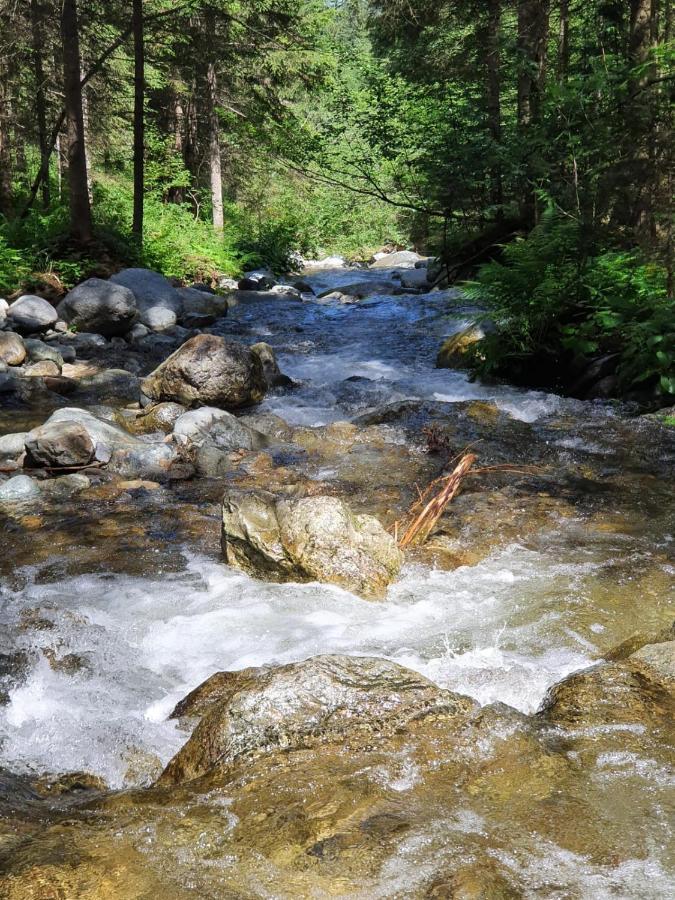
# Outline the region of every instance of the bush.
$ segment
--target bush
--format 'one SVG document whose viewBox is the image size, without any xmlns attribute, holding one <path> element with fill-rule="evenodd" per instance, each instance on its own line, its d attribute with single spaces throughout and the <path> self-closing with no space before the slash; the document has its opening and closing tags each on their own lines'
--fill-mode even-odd
<svg viewBox="0 0 675 900">
<path fill-rule="evenodd" d="M 550 368 L 558 367 L 564 377 L 566 369 L 599 355 L 615 352 L 618 356 L 617 373 L 621 392 L 637 388 L 653 388 L 664 397 L 675 393 L 675 307 L 666 290 L 666 273 L 661 266 L 643 261 L 638 253 L 588 248 L 578 223 L 549 212 L 529 236 L 505 247 L 502 260 L 482 266 L 476 280 L 464 286 L 468 297 L 487 307 L 488 315 L 497 328 L 481 344 L 473 363 L 481 375 L 525 373 L 534 359 L 545 360 Z"/>
</svg>

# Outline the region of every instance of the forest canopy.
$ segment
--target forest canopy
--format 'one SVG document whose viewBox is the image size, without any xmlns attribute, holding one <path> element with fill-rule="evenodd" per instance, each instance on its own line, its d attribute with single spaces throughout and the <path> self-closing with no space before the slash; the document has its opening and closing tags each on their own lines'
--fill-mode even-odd
<svg viewBox="0 0 675 900">
<path fill-rule="evenodd" d="M 673 102 L 675 92 L 672 0 L 417 0 L 107 0 L 1 0 L 0 16 L 0 293 L 52 277 L 65 287 L 120 264 L 140 263 L 176 278 L 205 279 L 263 264 L 287 270 L 298 255 L 342 254 L 364 260 L 382 245 L 409 246 L 444 260 L 444 283 L 469 280 L 469 296 L 486 305 L 496 329 L 473 363 L 479 373 L 531 380 L 533 369 L 590 357 L 617 356 L 621 387 L 675 394 L 673 315 Z"/>
</svg>

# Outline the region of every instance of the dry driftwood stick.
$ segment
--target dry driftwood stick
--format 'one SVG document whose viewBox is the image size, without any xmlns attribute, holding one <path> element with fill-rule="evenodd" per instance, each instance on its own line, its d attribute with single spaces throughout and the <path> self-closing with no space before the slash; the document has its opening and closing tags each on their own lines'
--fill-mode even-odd
<svg viewBox="0 0 675 900">
<path fill-rule="evenodd" d="M 476 454 L 466 453 L 460 460 L 458 464 L 451 474 L 442 478 L 437 482 L 443 485 L 437 493 L 426 503 L 407 529 L 398 543 L 400 548 L 404 549 L 412 544 L 416 539 L 425 540 L 441 516 L 444 510 L 457 493 L 464 478 L 469 472 L 477 459 Z M 428 495 L 428 490 L 412 510 L 418 509 Z"/>
</svg>

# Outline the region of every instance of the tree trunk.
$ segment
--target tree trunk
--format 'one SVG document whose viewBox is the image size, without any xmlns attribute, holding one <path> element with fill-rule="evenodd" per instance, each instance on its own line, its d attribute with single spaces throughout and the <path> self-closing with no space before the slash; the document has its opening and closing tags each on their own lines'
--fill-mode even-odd
<svg viewBox="0 0 675 900">
<path fill-rule="evenodd" d="M 64 85 L 67 131 L 67 146 L 70 216 L 70 229 L 72 237 L 82 243 L 90 242 L 93 237 L 93 230 L 87 178 L 86 150 L 81 87 L 77 0 L 63 0 L 61 19 L 61 29 L 64 63 Z"/>
<path fill-rule="evenodd" d="M 662 125 L 660 140 L 663 163 L 659 168 L 664 174 L 660 190 L 659 201 L 664 222 L 663 253 L 667 279 L 667 295 L 671 301 L 675 299 L 675 244 L 673 230 L 675 215 L 675 145 L 674 135 L 675 105 L 675 84 L 671 81 L 665 83 L 662 90 Z M 663 32 L 663 44 L 669 44 L 673 37 L 673 17 L 674 13 L 672 0 L 664 0 L 662 12 Z"/>
<path fill-rule="evenodd" d="M 528 127 L 538 116 L 541 96 L 545 82 L 547 62 L 547 47 L 549 28 L 550 0 L 518 0 L 518 35 L 517 42 L 520 59 L 519 68 L 517 97 L 518 105 L 518 121 L 521 127 Z"/>
<path fill-rule="evenodd" d="M 39 0 L 31 0 L 31 22 L 32 50 L 36 91 L 36 110 L 38 130 L 38 138 L 41 164 L 41 168 L 48 172 L 49 168 L 49 159 L 46 108 L 45 78 L 42 54 L 44 50 L 43 25 L 43 11 Z M 42 200 L 44 209 L 48 209 L 51 201 L 50 192 L 50 180 L 47 174 L 42 183 Z"/>
<path fill-rule="evenodd" d="M 145 98 L 145 56 L 143 10 L 143 0 L 133 0 L 134 73 L 134 186 L 133 219 L 132 232 L 142 241 L 144 208 L 144 151 L 145 129 L 144 104 Z"/>
<path fill-rule="evenodd" d="M 89 88 L 84 84 L 81 89 L 83 122 L 84 131 L 83 131 L 87 177 L 87 187 L 90 205 L 93 203 L 93 191 L 92 168 L 89 137 L 90 133 L 89 122 Z M 85 68 L 81 62 L 80 75 L 81 84 L 84 80 L 85 74 Z"/>
<path fill-rule="evenodd" d="M 496 156 L 499 152 L 501 143 L 501 92 L 500 51 L 501 25 L 501 0 L 488 0 L 488 20 L 486 61 L 487 65 L 487 89 L 488 123 L 491 137 L 494 144 L 494 152 Z M 501 217 L 503 213 L 503 190 L 501 160 L 497 159 L 491 173 L 492 189 L 492 204 L 497 207 L 497 218 Z"/>
<path fill-rule="evenodd" d="M 521 212 L 524 222 L 530 227 L 536 224 L 538 215 L 535 188 L 535 175 L 532 171 L 530 161 L 532 155 L 529 146 L 531 127 L 539 121 L 540 102 L 545 83 L 547 64 L 547 48 L 549 32 L 550 0 L 518 0 L 517 33 L 517 46 L 519 58 L 519 65 L 517 89 L 517 119 L 522 141 L 526 174 L 521 205 Z"/>
<path fill-rule="evenodd" d="M 170 126 L 174 136 L 174 148 L 176 153 L 187 167 L 186 156 L 186 120 L 184 103 L 178 88 L 172 85 L 171 117 Z M 185 187 L 181 186 L 171 186 L 168 191 L 167 198 L 170 203 L 181 204 L 185 202 Z"/>
<path fill-rule="evenodd" d="M 213 225 L 216 230 L 222 231 L 224 226 L 223 192 L 219 121 L 217 107 L 217 77 L 214 63 L 210 61 L 207 72 L 207 97 L 209 140 L 209 163 Z"/>
<path fill-rule="evenodd" d="M 10 89 L 8 68 L 5 60 L 0 59 L 0 215 L 10 218 L 13 213 L 12 174 L 11 135 L 10 104 Z"/>
<path fill-rule="evenodd" d="M 629 45 L 629 55 L 634 65 L 639 65 L 645 62 L 648 57 L 652 42 L 652 6 L 653 0 L 630 0 L 630 22 Z M 642 75 L 638 80 L 642 80 L 647 75 Z"/>
<path fill-rule="evenodd" d="M 559 32 L 558 55 L 558 81 L 561 83 L 566 80 L 569 67 L 570 57 L 570 19 L 569 0 L 559 0 Z"/>
</svg>

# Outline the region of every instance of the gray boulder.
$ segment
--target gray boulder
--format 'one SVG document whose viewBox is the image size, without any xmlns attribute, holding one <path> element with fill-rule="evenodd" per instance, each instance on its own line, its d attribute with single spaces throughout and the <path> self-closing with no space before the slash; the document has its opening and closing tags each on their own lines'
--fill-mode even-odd
<svg viewBox="0 0 675 900">
<path fill-rule="evenodd" d="M 60 317 L 80 331 L 96 333 L 109 337 L 125 335 L 133 325 L 139 315 L 135 296 L 129 288 L 117 283 L 96 278 L 91 278 L 71 290 L 56 309 Z"/>
<path fill-rule="evenodd" d="M 31 363 L 36 363 L 46 361 L 54 363 L 60 372 L 64 364 L 64 358 L 58 349 L 40 340 L 34 339 L 26 339 L 25 346 L 28 358 Z"/>
<path fill-rule="evenodd" d="M 184 413 L 178 418 L 174 426 L 173 433 L 178 442 L 198 447 L 210 445 L 221 450 L 255 450 L 267 446 L 269 442 L 264 435 L 247 426 L 234 416 L 222 409 L 211 407 L 204 407 Z"/>
<path fill-rule="evenodd" d="M 423 290 L 429 287 L 427 268 L 417 267 L 409 271 L 402 273 L 401 282 L 402 287 L 413 290 Z"/>
<path fill-rule="evenodd" d="M 48 301 L 41 297 L 32 295 L 24 295 L 12 303 L 7 312 L 7 317 L 11 326 L 21 333 L 28 334 L 45 331 L 53 326 L 58 321 L 58 315 L 56 310 Z"/>
<path fill-rule="evenodd" d="M 193 288 L 180 288 L 178 292 L 182 300 L 182 321 L 198 322 L 208 319 L 214 321 L 227 315 L 228 305 L 226 298 L 217 294 Z"/>
<path fill-rule="evenodd" d="M 368 268 L 372 269 L 403 268 L 415 268 L 416 264 L 423 259 L 420 255 L 412 251 L 396 251 L 380 257 L 373 262 Z"/>
<path fill-rule="evenodd" d="M 372 295 L 391 294 L 395 291 L 399 290 L 399 286 L 391 281 L 385 281 L 363 280 L 341 285 L 338 289 L 330 288 L 323 291 L 318 294 L 319 299 L 326 299 L 330 297 L 334 294 L 340 294 L 345 295 L 350 298 L 350 302 L 353 302 L 353 298 L 359 299 L 363 299 Z"/>
<path fill-rule="evenodd" d="M 318 581 L 335 584 L 369 598 L 383 597 L 387 587 L 400 571 L 403 557 L 394 540 L 374 517 L 363 515 L 355 515 L 341 498 L 318 496 L 299 499 L 280 499 L 266 492 L 245 492 L 233 491 L 224 496 L 222 546 L 227 563 L 255 577 L 278 581 Z"/>
<path fill-rule="evenodd" d="M 265 394 L 266 386 L 262 365 L 258 357 L 249 348 L 217 336 L 204 334 L 193 337 L 184 344 L 143 381 L 141 387 L 143 394 L 155 401 L 175 401 L 191 409 L 200 406 L 212 406 L 228 409 L 235 409 L 259 402 Z"/>
<path fill-rule="evenodd" d="M 116 274 L 109 280 L 115 284 L 122 285 L 133 292 L 140 314 L 140 322 L 152 329 L 158 331 L 163 331 L 176 325 L 182 311 L 182 300 L 179 293 L 164 276 L 150 270 L 139 268 L 130 268 Z"/>
<path fill-rule="evenodd" d="M 4 503 L 26 502 L 36 499 L 41 496 L 40 488 L 35 480 L 25 475 L 17 475 L 0 484 L 0 503 Z"/>
<path fill-rule="evenodd" d="M 43 427 L 57 423 L 79 424 L 84 428 L 95 447 L 94 457 L 98 462 L 107 463 L 116 449 L 133 447 L 138 443 L 138 439 L 114 424 L 98 417 L 86 410 L 75 407 L 66 407 L 57 410 L 52 414 Z"/>
<path fill-rule="evenodd" d="M 400 731 L 410 723 L 428 715 L 441 714 L 469 720 L 477 710 L 476 702 L 439 688 L 420 675 L 387 660 L 376 658 L 326 655 L 287 665 L 216 673 L 178 704 L 171 717 L 201 720 L 191 738 L 165 769 L 159 783 L 174 784 L 189 781 L 220 767 L 225 767 L 243 756 L 279 750 L 307 749 L 332 741 L 341 741 L 358 731 L 371 740 Z"/>
<path fill-rule="evenodd" d="M 27 435 L 26 431 L 18 433 L 13 433 L 0 436 L 0 458 L 3 462 L 10 461 L 18 461 L 25 450 L 25 442 Z"/>
<path fill-rule="evenodd" d="M 2 332 L 0 335 L 0 360 L 11 366 L 20 366 L 24 361 L 27 354 L 24 342 L 20 336 L 12 332 Z"/>
<path fill-rule="evenodd" d="M 89 465 L 95 457 L 95 445 L 86 428 L 76 422 L 49 422 L 29 432 L 25 442 L 27 457 L 27 464 L 31 466 L 42 466 L 50 468 L 70 468 Z"/>
</svg>

